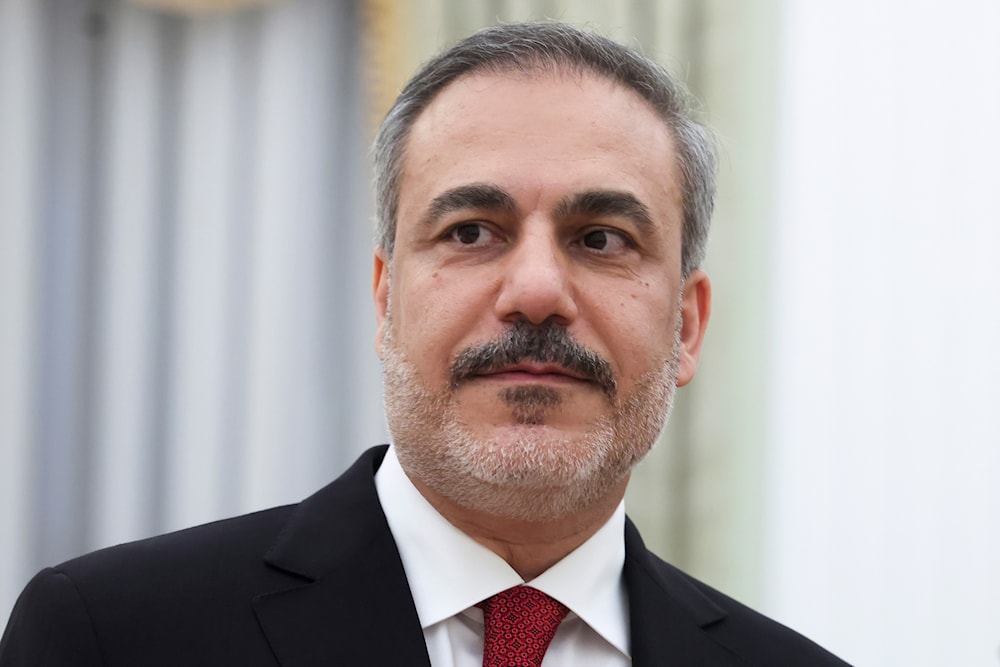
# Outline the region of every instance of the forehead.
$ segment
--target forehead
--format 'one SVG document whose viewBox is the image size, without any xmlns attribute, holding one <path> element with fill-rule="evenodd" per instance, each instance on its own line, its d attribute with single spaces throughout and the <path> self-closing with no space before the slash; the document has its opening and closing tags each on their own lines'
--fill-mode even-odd
<svg viewBox="0 0 1000 667">
<path fill-rule="evenodd" d="M 679 206 L 680 197 L 673 138 L 664 120 L 635 92 L 593 73 L 549 72 L 476 73 L 462 77 L 442 90 L 415 121 L 405 147 L 400 186 L 400 221 L 407 219 L 403 209 L 408 200 L 471 182 L 495 183 L 515 193 L 562 192 L 600 188 L 628 190 L 644 201 L 664 209 Z"/>
</svg>

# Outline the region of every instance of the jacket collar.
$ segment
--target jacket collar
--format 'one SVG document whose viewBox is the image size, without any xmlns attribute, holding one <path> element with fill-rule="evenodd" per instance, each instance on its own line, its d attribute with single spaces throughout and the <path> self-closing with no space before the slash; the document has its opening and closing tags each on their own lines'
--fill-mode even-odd
<svg viewBox="0 0 1000 667">
<path fill-rule="evenodd" d="M 714 637 L 711 630 L 726 619 L 727 612 L 706 596 L 687 575 L 659 559 L 647 550 L 634 524 L 628 519 L 625 531 L 626 555 L 624 575 L 629 597 L 632 663 L 634 667 L 644 667 L 663 664 L 668 655 L 670 664 L 687 665 L 710 665 L 714 667 L 743 664 L 742 660 Z"/>
<path fill-rule="evenodd" d="M 257 618 L 279 662 L 284 665 L 381 664 L 428 665 L 429 661 L 420 625 L 397 550 L 378 501 L 373 478 L 386 450 L 385 446 L 367 451 L 344 475 L 300 504 L 264 558 L 267 563 L 289 574 L 288 587 L 258 596 L 253 602 Z"/>
<path fill-rule="evenodd" d="M 373 478 L 385 454 L 386 446 L 370 449 L 340 478 L 299 504 L 263 559 L 289 576 L 287 586 L 254 598 L 254 607 L 260 624 L 280 664 L 306 667 L 332 664 L 401 664 L 430 666 L 422 631 L 398 551 L 381 508 Z M 710 599 L 687 576 L 649 553 L 631 520 L 625 523 L 626 558 L 623 572 L 629 595 L 632 664 L 637 667 L 662 664 L 666 655 L 675 664 L 724 666 L 742 664 L 738 657 L 714 638 L 710 630 L 725 619 L 727 613 Z"/>
</svg>

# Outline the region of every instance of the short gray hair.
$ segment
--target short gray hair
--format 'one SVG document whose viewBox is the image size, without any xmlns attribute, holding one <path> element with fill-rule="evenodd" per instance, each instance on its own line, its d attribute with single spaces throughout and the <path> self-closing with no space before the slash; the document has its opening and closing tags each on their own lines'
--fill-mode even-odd
<svg viewBox="0 0 1000 667">
<path fill-rule="evenodd" d="M 694 100 L 684 85 L 662 67 L 636 51 L 604 37 L 563 23 L 546 22 L 499 25 L 481 30 L 426 63 L 407 84 L 380 125 L 373 145 L 376 206 L 376 244 L 382 247 L 388 258 L 393 253 L 397 220 L 399 192 L 407 139 L 416 119 L 445 87 L 463 76 L 475 73 L 533 72 L 566 70 L 599 75 L 634 91 L 650 104 L 671 130 L 676 146 L 678 165 L 682 180 L 683 231 L 682 236 L 682 272 L 685 277 L 702 263 L 714 204 L 716 163 L 716 145 L 711 131 L 696 119 Z"/>
</svg>

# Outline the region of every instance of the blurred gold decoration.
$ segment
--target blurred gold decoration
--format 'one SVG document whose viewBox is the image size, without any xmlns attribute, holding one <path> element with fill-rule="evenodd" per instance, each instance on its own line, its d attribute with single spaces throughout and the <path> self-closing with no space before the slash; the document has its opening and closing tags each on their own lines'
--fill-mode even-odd
<svg viewBox="0 0 1000 667">
<path fill-rule="evenodd" d="M 280 0 L 130 0 L 132 3 L 163 11 L 188 14 L 202 14 L 219 13 L 240 10 L 263 5 L 274 4 Z"/>
<path fill-rule="evenodd" d="M 362 11 L 363 41 L 367 98 L 367 113 L 370 131 L 373 132 L 393 102 L 412 72 L 413 65 L 407 33 L 403 28 L 407 20 L 406 3 L 395 0 L 365 0 Z"/>
</svg>

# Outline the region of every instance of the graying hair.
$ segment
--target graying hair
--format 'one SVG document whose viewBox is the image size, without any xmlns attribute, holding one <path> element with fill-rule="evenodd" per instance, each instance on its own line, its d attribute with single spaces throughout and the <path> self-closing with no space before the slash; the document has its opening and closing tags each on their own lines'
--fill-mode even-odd
<svg viewBox="0 0 1000 667">
<path fill-rule="evenodd" d="M 696 119 L 694 100 L 684 85 L 660 66 L 634 50 L 606 38 L 563 23 L 548 22 L 499 25 L 481 30 L 426 63 L 407 84 L 380 125 L 374 142 L 375 190 L 377 210 L 376 242 L 390 258 L 394 248 L 400 184 L 408 135 L 417 118 L 443 89 L 462 76 L 483 72 L 487 73 L 561 71 L 596 74 L 636 92 L 650 105 L 672 131 L 682 180 L 683 231 L 682 236 L 682 272 L 685 277 L 702 263 L 713 209 L 715 192 L 716 148 L 712 132 Z"/>
</svg>

